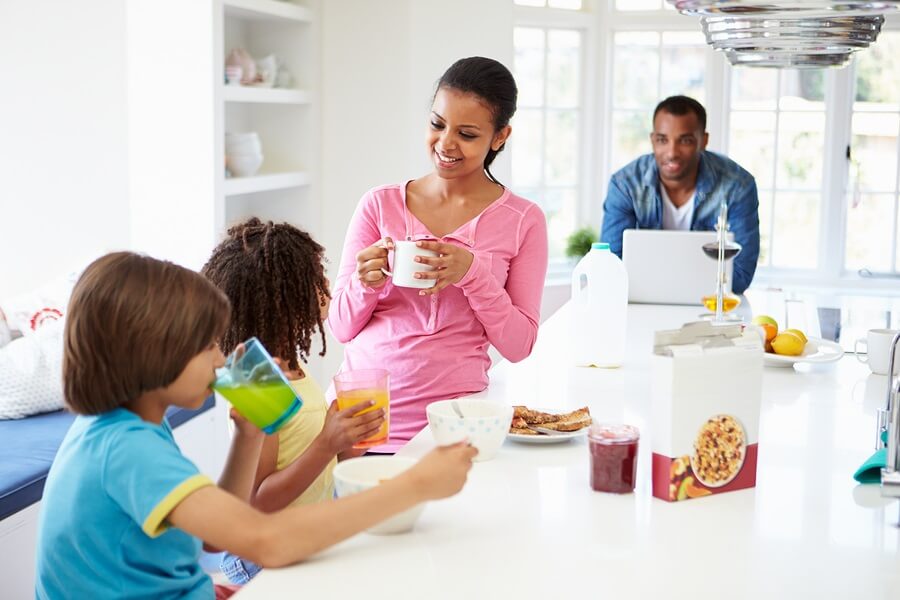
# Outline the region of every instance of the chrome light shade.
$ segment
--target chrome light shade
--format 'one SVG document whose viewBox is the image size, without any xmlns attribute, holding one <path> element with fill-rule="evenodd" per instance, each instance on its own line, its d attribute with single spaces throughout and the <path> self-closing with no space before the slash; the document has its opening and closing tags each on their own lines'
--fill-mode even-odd
<svg viewBox="0 0 900 600">
<path fill-rule="evenodd" d="M 713 48 L 724 52 L 733 65 L 800 68 L 816 68 L 845 65 L 856 50 L 866 48 L 876 40 L 884 21 L 882 13 L 900 8 L 900 0 L 825 2 L 817 0 L 802 0 L 763 2 L 732 0 L 667 0 L 683 14 L 699 15 L 707 41 Z"/>
</svg>

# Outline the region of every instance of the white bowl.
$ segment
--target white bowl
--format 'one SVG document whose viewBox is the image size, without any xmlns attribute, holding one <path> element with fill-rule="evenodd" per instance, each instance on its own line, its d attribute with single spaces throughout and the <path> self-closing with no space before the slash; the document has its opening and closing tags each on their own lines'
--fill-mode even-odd
<svg viewBox="0 0 900 600">
<path fill-rule="evenodd" d="M 226 156 L 226 164 L 229 170 L 234 176 L 241 177 L 246 177 L 255 175 L 261 166 L 264 157 L 260 154 L 235 154 Z"/>
<path fill-rule="evenodd" d="M 259 135 L 258 132 L 225 132 L 226 140 L 236 140 L 259 139 Z"/>
<path fill-rule="evenodd" d="M 258 139 L 254 140 L 226 141 L 225 148 L 227 154 L 261 154 L 261 144 Z"/>
<path fill-rule="evenodd" d="M 416 460 L 411 458 L 386 455 L 384 456 L 365 456 L 338 462 L 333 471 L 336 493 L 338 497 L 346 497 L 374 487 L 383 481 L 394 477 L 416 464 Z M 410 531 L 424 508 L 425 504 L 419 504 L 366 530 L 373 534 L 392 534 Z"/>
<path fill-rule="evenodd" d="M 456 402 L 464 416 L 461 420 L 452 407 L 452 400 L 437 401 L 426 406 L 426 414 L 432 434 L 438 445 L 450 445 L 466 439 L 479 451 L 474 461 L 486 461 L 494 457 L 505 440 L 510 427 L 513 411 L 512 406 L 483 400 L 467 399 L 457 399 Z"/>
</svg>

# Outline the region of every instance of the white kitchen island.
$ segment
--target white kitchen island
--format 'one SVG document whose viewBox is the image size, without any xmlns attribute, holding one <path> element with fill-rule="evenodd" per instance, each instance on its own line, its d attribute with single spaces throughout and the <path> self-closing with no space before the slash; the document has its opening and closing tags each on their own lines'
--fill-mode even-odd
<svg viewBox="0 0 900 600">
<path fill-rule="evenodd" d="M 875 599 L 900 598 L 900 503 L 881 499 L 879 486 L 857 486 L 851 475 L 873 450 L 875 409 L 883 404 L 886 381 L 849 356 L 827 366 L 764 369 L 757 488 L 669 504 L 651 496 L 649 443 L 640 446 L 636 493 L 621 496 L 592 492 L 589 483 L 589 455 L 585 439 L 554 445 L 521 445 L 508 440 L 494 460 L 474 464 L 467 485 L 457 497 L 429 503 L 412 533 L 393 536 L 357 535 L 301 565 L 264 571 L 241 591 L 238 598 L 358 598 L 366 600 L 408 598 L 644 598 L 653 599 L 758 598 Z M 572 367 L 569 352 L 570 311 L 565 306 L 542 325 L 533 355 L 518 364 L 501 362 L 492 369 L 490 387 L 476 397 L 543 408 L 570 409 L 588 404 L 595 421 L 622 421 L 639 426 L 643 442 L 649 441 L 649 365 L 653 331 L 677 327 L 696 318 L 698 308 L 631 304 L 629 310 L 627 359 L 622 369 L 608 370 Z M 426 428 L 400 454 L 419 457 L 435 445 Z"/>
</svg>

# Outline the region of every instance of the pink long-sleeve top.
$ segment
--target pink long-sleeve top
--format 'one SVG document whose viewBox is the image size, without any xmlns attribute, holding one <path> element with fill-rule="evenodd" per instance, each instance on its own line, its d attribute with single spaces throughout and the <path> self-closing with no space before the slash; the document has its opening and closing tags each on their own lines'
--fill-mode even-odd
<svg viewBox="0 0 900 600">
<path fill-rule="evenodd" d="M 350 223 L 327 322 L 336 338 L 346 344 L 342 371 L 373 368 L 387 369 L 390 374 L 390 439 L 380 450 L 394 452 L 426 425 L 425 406 L 433 401 L 457 397 L 483 390 L 488 385 L 489 345 L 493 345 L 508 360 L 516 362 L 530 355 L 537 335 L 541 299 L 548 259 L 546 220 L 539 207 L 507 190 L 480 214 L 451 233 L 437 239 L 406 207 L 406 184 L 384 186 L 368 191 L 361 200 Z M 467 273 L 458 283 L 429 296 L 419 296 L 417 289 L 394 286 L 390 280 L 382 287 L 374 290 L 361 282 L 356 273 L 356 254 L 387 236 L 395 240 L 435 240 L 467 248 L 475 257 Z"/>
</svg>

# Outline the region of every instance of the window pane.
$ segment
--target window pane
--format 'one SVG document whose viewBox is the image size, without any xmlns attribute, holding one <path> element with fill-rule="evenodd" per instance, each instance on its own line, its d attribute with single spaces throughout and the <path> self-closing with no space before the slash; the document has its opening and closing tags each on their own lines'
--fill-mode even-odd
<svg viewBox="0 0 900 600">
<path fill-rule="evenodd" d="M 778 70 L 742 67 L 740 68 L 731 68 L 732 86 L 731 103 L 732 109 L 743 110 L 771 110 L 776 108 L 775 98 L 777 91 L 777 84 Z"/>
<path fill-rule="evenodd" d="M 618 11 L 627 12 L 637 11 L 658 10 L 662 8 L 663 0 L 616 0 L 615 6 Z"/>
<path fill-rule="evenodd" d="M 547 112 L 547 124 L 545 153 L 544 157 L 547 170 L 545 174 L 546 182 L 550 185 L 577 185 L 577 173 L 578 139 L 577 135 L 578 123 L 578 110 L 553 110 Z"/>
<path fill-rule="evenodd" d="M 615 83 L 614 108 L 638 108 L 651 109 L 658 103 L 659 41 L 659 34 L 651 32 L 623 33 L 615 34 L 614 67 L 614 79 Z"/>
<path fill-rule="evenodd" d="M 553 8 L 566 9 L 577 10 L 581 10 L 582 6 L 582 0 L 549 0 L 548 5 Z"/>
<path fill-rule="evenodd" d="M 649 138 L 651 126 L 650 120 L 651 116 L 644 111 L 636 112 L 617 111 L 613 114 L 611 158 L 611 172 L 614 172 L 639 156 L 651 151 Z"/>
<path fill-rule="evenodd" d="M 775 127 L 775 112 L 732 112 L 730 119 L 729 157 L 737 162 L 754 176 L 758 187 L 763 188 L 770 188 L 774 187 L 773 174 Z"/>
<path fill-rule="evenodd" d="M 538 109 L 519 109 L 515 115 L 513 125 L 513 134 L 510 139 L 511 149 L 512 176 L 516 186 L 536 186 L 541 184 L 542 160 L 542 152 L 543 148 L 542 137 L 543 124 L 542 119 L 542 111 Z"/>
<path fill-rule="evenodd" d="M 820 193 L 796 193 L 780 192 L 775 197 L 773 217 L 774 231 L 771 246 L 772 264 L 777 267 L 800 268 L 815 268 L 817 263 Z"/>
<path fill-rule="evenodd" d="M 677 94 L 690 96 L 702 103 L 705 101 L 704 76 L 706 61 L 706 46 L 703 35 L 698 32 L 668 32 L 663 34 L 663 45 L 661 61 L 662 77 L 662 87 L 658 95 L 660 99 Z"/>
<path fill-rule="evenodd" d="M 519 92 L 518 99 L 519 106 L 539 106 L 543 104 L 544 80 L 544 47 L 545 33 L 542 29 L 516 27 L 514 31 L 514 44 L 515 52 L 514 65 L 515 77 Z"/>
<path fill-rule="evenodd" d="M 900 36 L 900 32 L 882 32 L 879 37 L 877 43 L 865 51 L 855 55 L 857 76 L 856 89 L 856 105 L 853 110 L 865 110 L 866 106 L 858 106 L 862 104 L 890 104 L 895 109 L 900 102 Z"/>
<path fill-rule="evenodd" d="M 852 157 L 858 163 L 860 187 L 865 190 L 891 192 L 895 191 L 898 159 L 897 155 L 898 133 L 900 129 L 900 114 L 858 113 L 853 116 L 852 125 Z"/>
<path fill-rule="evenodd" d="M 549 30 L 548 36 L 547 102 L 549 106 L 558 107 L 577 107 L 580 103 L 581 41 L 581 33 L 573 30 Z"/>
<path fill-rule="evenodd" d="M 760 223 L 759 227 L 760 233 L 760 252 L 758 260 L 758 265 L 763 266 L 768 266 L 771 261 L 771 244 L 772 194 L 770 191 L 764 191 L 760 190 L 758 193 L 759 201 L 759 217 Z"/>
<path fill-rule="evenodd" d="M 822 182 L 822 168 L 825 115 L 820 113 L 781 112 L 779 126 L 777 183 L 779 188 L 793 188 L 820 189 Z"/>
<path fill-rule="evenodd" d="M 863 194 L 855 205 L 851 196 L 848 203 L 847 240 L 845 264 L 847 269 L 855 270 L 863 268 L 867 268 L 874 272 L 885 272 L 891 270 L 891 256 L 894 221 L 894 208 L 895 198 L 893 194 L 887 195 Z"/>
<path fill-rule="evenodd" d="M 565 254 L 566 239 L 576 228 L 576 214 L 577 194 L 576 190 L 563 188 L 547 189 L 533 188 L 535 189 L 520 188 L 518 192 L 521 196 L 537 203 L 543 210 L 547 218 L 549 255 L 551 260 L 564 258 Z"/>
<path fill-rule="evenodd" d="M 816 70 L 781 70 L 781 96 L 778 107 L 782 110 L 801 110 L 824 111 L 824 69 Z"/>
</svg>

